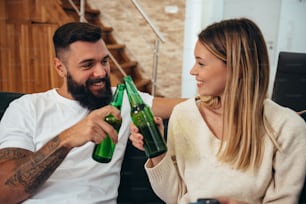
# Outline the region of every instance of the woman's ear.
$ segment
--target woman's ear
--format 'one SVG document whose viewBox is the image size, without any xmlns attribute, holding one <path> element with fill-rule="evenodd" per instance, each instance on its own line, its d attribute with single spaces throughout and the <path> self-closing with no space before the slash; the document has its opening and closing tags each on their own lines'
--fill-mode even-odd
<svg viewBox="0 0 306 204">
<path fill-rule="evenodd" d="M 63 78 L 66 77 L 66 68 L 64 64 L 60 59 L 56 58 L 54 58 L 54 65 L 57 72 L 60 76 L 61 77 Z"/>
</svg>

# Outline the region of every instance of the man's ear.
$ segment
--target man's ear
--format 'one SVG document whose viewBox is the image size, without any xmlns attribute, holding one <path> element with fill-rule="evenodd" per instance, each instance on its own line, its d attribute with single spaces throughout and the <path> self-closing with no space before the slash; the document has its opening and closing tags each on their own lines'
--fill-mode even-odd
<svg viewBox="0 0 306 204">
<path fill-rule="evenodd" d="M 54 58 L 54 65 L 57 72 L 62 78 L 66 77 L 66 68 L 64 64 L 60 59 L 56 58 Z"/>
</svg>

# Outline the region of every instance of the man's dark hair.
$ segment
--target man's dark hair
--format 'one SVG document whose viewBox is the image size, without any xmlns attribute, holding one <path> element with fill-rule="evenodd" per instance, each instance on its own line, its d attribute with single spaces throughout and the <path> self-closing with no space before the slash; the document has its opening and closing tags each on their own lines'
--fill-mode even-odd
<svg viewBox="0 0 306 204">
<path fill-rule="evenodd" d="M 63 25 L 56 30 L 53 36 L 53 42 L 55 50 L 56 57 L 58 57 L 59 53 L 63 50 L 69 48 L 69 45 L 76 41 L 95 42 L 101 39 L 102 37 L 102 31 L 100 27 L 88 23 L 80 22 L 72 22 Z"/>
</svg>

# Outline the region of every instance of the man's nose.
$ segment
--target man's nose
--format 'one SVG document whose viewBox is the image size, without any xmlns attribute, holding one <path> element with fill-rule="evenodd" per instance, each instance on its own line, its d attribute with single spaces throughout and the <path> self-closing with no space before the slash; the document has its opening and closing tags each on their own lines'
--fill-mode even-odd
<svg viewBox="0 0 306 204">
<path fill-rule="evenodd" d="M 103 77 L 107 74 L 107 70 L 108 70 L 106 66 L 99 64 L 98 63 L 94 70 L 94 76 L 97 77 Z"/>
</svg>

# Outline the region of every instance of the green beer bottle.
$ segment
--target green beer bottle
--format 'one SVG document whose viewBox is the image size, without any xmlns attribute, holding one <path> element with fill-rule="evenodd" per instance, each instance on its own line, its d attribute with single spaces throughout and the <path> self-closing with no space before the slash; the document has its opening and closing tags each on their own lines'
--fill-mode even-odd
<svg viewBox="0 0 306 204">
<path fill-rule="evenodd" d="M 163 138 L 159 130 L 154 121 L 154 118 L 150 107 L 145 104 L 140 96 L 136 87 L 130 76 L 126 76 L 122 79 L 124 80 L 128 97 L 131 108 L 131 117 L 134 124 L 138 127 L 139 131 L 144 137 L 144 147 L 146 156 L 149 158 L 155 157 L 167 151 L 167 147 Z"/>
<path fill-rule="evenodd" d="M 111 161 L 115 147 L 115 145 L 109 136 L 107 135 L 105 139 L 100 143 L 95 145 L 92 157 L 95 161 L 102 163 L 106 163 Z M 118 84 L 115 92 L 110 103 L 113 106 L 120 110 L 121 110 L 122 103 L 123 99 L 123 95 L 125 88 L 125 84 Z M 110 115 L 106 116 L 104 120 L 111 125 L 112 125 L 117 132 L 118 133 L 121 126 L 122 121 L 121 119 L 119 120 L 115 118 L 111 113 Z"/>
</svg>

